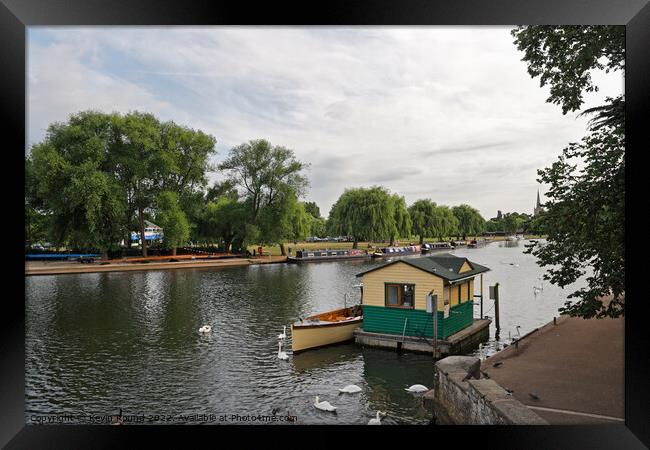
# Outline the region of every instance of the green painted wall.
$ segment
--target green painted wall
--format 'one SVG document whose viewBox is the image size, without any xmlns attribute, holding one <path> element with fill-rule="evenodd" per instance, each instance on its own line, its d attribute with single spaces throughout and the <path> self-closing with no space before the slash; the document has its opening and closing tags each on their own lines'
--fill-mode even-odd
<svg viewBox="0 0 650 450">
<path fill-rule="evenodd" d="M 408 317 L 405 335 L 410 336 L 418 336 L 431 338 L 433 334 L 432 314 L 428 313 L 424 310 L 414 310 L 363 305 L 364 316 L 363 325 L 363 331 L 403 335 L 405 321 Z M 445 320 L 443 312 L 438 311 L 438 339 L 443 339 L 472 324 L 473 320 L 473 302 L 466 302 L 451 308 L 449 317 Z"/>
</svg>

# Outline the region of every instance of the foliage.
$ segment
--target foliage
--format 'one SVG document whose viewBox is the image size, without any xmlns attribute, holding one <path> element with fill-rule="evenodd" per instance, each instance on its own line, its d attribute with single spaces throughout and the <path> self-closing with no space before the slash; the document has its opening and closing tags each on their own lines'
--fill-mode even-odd
<svg viewBox="0 0 650 450">
<path fill-rule="evenodd" d="M 561 105 L 563 114 L 580 109 L 583 102 L 583 92 L 597 91 L 598 87 L 593 83 L 590 72 L 594 69 L 602 69 L 606 71 L 623 69 L 625 62 L 625 27 L 617 25 L 613 26 L 599 26 L 521 26 L 516 28 L 512 32 L 517 49 L 524 52 L 523 60 L 527 62 L 528 72 L 533 78 L 540 76 L 540 86 L 550 85 L 550 95 L 547 102 Z"/>
<path fill-rule="evenodd" d="M 584 317 L 615 317 L 624 314 L 625 268 L 625 251 L 624 232 L 625 210 L 624 137 L 612 129 L 604 128 L 585 137 L 581 143 L 573 143 L 563 150 L 563 155 L 551 167 L 538 171 L 540 182 L 548 183 L 551 187 L 546 195 L 550 200 L 545 203 L 547 210 L 543 220 L 544 229 L 548 234 L 548 244 L 542 247 L 536 246 L 530 249 L 539 259 L 540 266 L 550 266 L 544 278 L 562 287 L 575 282 L 586 273 L 586 268 L 591 267 L 594 273 L 586 278 L 587 286 L 571 294 L 567 298 L 579 298 L 575 303 L 567 301 L 561 312 Z M 614 298 L 605 308 L 600 297 L 611 293 Z M 577 164 L 570 163 L 576 160 L 584 160 L 586 166 L 578 171 Z"/>
<path fill-rule="evenodd" d="M 199 217 L 197 229 L 197 234 L 201 240 L 205 240 L 209 242 L 219 242 L 220 246 L 226 251 L 230 251 L 233 242 L 238 241 L 243 242 L 245 238 L 247 209 L 245 205 L 230 195 L 222 195 L 207 203 L 203 212 Z M 233 249 L 234 252 L 239 249 Z"/>
<path fill-rule="evenodd" d="M 305 211 L 315 218 L 319 218 L 321 217 L 320 210 L 316 203 L 314 202 L 306 202 L 304 203 L 305 209 Z"/>
<path fill-rule="evenodd" d="M 161 191 L 175 192 L 182 208 L 187 208 L 190 216 L 196 215 L 197 197 L 202 197 L 200 190 L 205 183 L 205 171 L 209 169 L 208 158 L 214 151 L 215 138 L 201 132 L 177 125 L 172 122 L 161 122 L 151 114 L 133 112 L 125 115 L 86 111 L 71 115 L 66 123 L 54 123 L 49 126 L 44 141 L 33 146 L 30 155 L 26 158 L 28 203 L 39 207 L 43 214 L 47 215 L 53 240 L 105 251 L 117 247 L 117 243 L 123 239 L 130 243 L 130 232 L 137 225 L 144 234 L 144 219 L 156 214 L 156 198 Z M 142 251 L 146 255 L 146 243 Z"/>
<path fill-rule="evenodd" d="M 393 245 L 395 237 L 409 236 L 411 232 L 411 220 L 407 206 L 404 197 L 397 194 L 393 194 L 389 197 L 392 203 L 393 219 L 394 219 L 389 232 L 390 240 L 390 245 Z"/>
<path fill-rule="evenodd" d="M 219 169 L 227 172 L 231 183 L 239 188 L 242 196 L 249 200 L 251 223 L 255 223 L 262 209 L 277 203 L 278 198 L 286 194 L 288 190 L 293 191 L 297 197 L 302 196 L 308 186 L 308 182 L 301 172 L 307 166 L 296 159 L 293 151 L 280 146 L 272 146 L 268 141 L 261 139 L 251 141 L 232 148 L 227 159 L 219 165 Z"/>
<path fill-rule="evenodd" d="M 453 215 L 458 219 L 457 232 L 460 236 L 462 236 L 463 241 L 469 235 L 475 236 L 483 233 L 485 226 L 485 221 L 478 211 L 469 205 L 465 204 L 460 205 L 452 208 Z"/>
<path fill-rule="evenodd" d="M 175 255 L 176 247 L 186 244 L 190 233 L 190 227 L 187 219 L 179 204 L 177 194 L 172 191 L 163 191 L 157 194 L 156 203 L 156 220 L 158 225 L 163 228 L 164 237 L 163 238 L 163 243 L 166 248 L 172 248 Z"/>
<path fill-rule="evenodd" d="M 331 233 L 338 235 L 353 236 L 353 248 L 356 248 L 359 241 L 377 241 L 389 238 L 396 228 L 394 207 L 395 203 L 386 189 L 377 185 L 370 188 L 362 188 L 346 189 L 333 206 L 330 212 L 329 222 Z"/>
<path fill-rule="evenodd" d="M 576 281 L 590 269 L 594 272 L 587 277 L 587 286 L 572 293 L 568 298 L 579 299 L 574 302 L 567 301 L 561 312 L 586 318 L 595 317 L 616 317 L 624 314 L 625 267 L 624 216 L 625 193 L 624 176 L 625 106 L 624 95 L 614 99 L 606 98 L 606 104 L 588 109 L 580 114 L 594 115 L 589 124 L 590 132 L 580 143 L 571 143 L 555 163 L 545 169 L 538 171 L 539 181 L 550 184 L 551 188 L 547 194 L 546 211 L 536 222 L 548 236 L 548 243 L 545 247 L 533 246 L 527 250 L 538 257 L 540 266 L 550 266 L 545 277 L 563 287 Z M 551 95 L 547 101 L 562 105 L 562 113 L 578 110 L 583 102 L 583 92 L 597 91 L 588 71 L 596 69 L 625 70 L 625 32 L 623 26 L 528 26 L 512 30 L 516 46 L 522 51 L 531 77 L 540 76 L 541 85 L 551 84 Z M 612 294 L 612 300 L 606 307 L 600 298 L 607 294 Z"/>
<path fill-rule="evenodd" d="M 452 211 L 448 206 L 441 205 L 434 208 L 434 215 L 432 219 L 432 226 L 433 236 L 434 236 L 441 240 L 452 235 L 456 234 L 459 227 L 459 221 Z"/>
<path fill-rule="evenodd" d="M 435 235 L 435 232 L 433 222 L 433 218 L 435 214 L 436 204 L 428 199 L 421 199 L 414 202 L 409 208 L 409 212 L 412 223 L 412 233 L 420 237 L 420 244 L 422 244 L 425 237 L 430 237 Z"/>
</svg>

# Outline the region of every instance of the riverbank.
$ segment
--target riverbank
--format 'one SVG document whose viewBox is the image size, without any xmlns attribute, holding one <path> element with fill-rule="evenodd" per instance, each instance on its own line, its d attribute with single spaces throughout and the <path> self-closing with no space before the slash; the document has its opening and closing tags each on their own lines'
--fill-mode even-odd
<svg viewBox="0 0 650 450">
<path fill-rule="evenodd" d="M 295 245 L 293 242 L 285 243 L 284 245 L 287 252 L 291 249 L 292 255 L 295 255 L 295 250 L 300 250 L 304 249 L 308 250 L 329 249 L 333 250 L 344 249 L 352 249 L 354 242 L 337 242 L 322 241 L 318 242 L 299 242 Z M 389 246 L 389 242 L 358 242 L 357 248 L 362 250 L 374 249 L 376 246 L 380 248 Z M 273 246 L 269 247 L 263 247 L 264 254 L 269 254 L 273 256 L 281 256 L 281 251 L 279 246 Z M 395 241 L 394 246 L 406 246 L 420 243 L 417 239 L 411 241 L 400 239 Z M 496 236 L 492 237 L 484 238 L 479 237 L 479 239 L 484 239 L 488 242 L 504 241 L 506 236 Z M 444 240 L 432 239 L 425 239 L 425 242 L 446 242 L 457 239 L 451 237 Z M 544 237 L 533 235 L 525 235 L 523 239 L 539 239 Z M 253 254 L 253 250 L 257 250 L 257 246 L 249 246 L 248 249 Z M 474 237 L 467 236 L 467 242 L 471 241 Z"/>
<path fill-rule="evenodd" d="M 29 261 L 25 263 L 25 275 L 29 276 L 107 272 L 182 269 L 230 267 L 263 264 L 283 263 L 288 258 L 280 256 L 266 256 L 262 257 L 242 258 L 233 258 L 217 260 L 201 260 L 197 259 L 173 262 L 151 262 L 147 263 L 127 262 L 120 260 L 106 264 L 93 263 L 88 265 L 73 261 L 58 261 L 54 262 L 44 261 Z"/>
<path fill-rule="evenodd" d="M 481 362 L 479 379 L 466 378 L 464 370 L 459 370 L 455 377 L 445 375 L 441 380 L 451 379 L 447 384 L 442 383 L 439 391 L 433 395 L 444 410 L 447 417 L 455 418 L 454 423 L 504 423 L 533 424 L 545 422 L 554 425 L 624 424 L 624 319 L 585 319 L 562 316 L 521 338 L 517 344 L 511 345 Z M 470 407 L 477 410 L 467 412 Z M 526 413 L 526 408 L 534 414 Z"/>
</svg>

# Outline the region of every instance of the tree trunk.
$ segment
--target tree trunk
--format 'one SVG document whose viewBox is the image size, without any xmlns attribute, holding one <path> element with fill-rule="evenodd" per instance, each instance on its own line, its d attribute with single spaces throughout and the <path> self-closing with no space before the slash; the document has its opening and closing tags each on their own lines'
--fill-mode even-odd
<svg viewBox="0 0 650 450">
<path fill-rule="evenodd" d="M 280 246 L 281 254 L 282 256 L 286 256 L 286 252 L 285 248 L 284 243 L 280 243 L 279 246 Z"/>
<path fill-rule="evenodd" d="M 107 259 L 108 261 L 108 253 L 105 249 L 102 253 L 102 260 L 106 261 Z"/>
<path fill-rule="evenodd" d="M 391 235 L 390 240 L 389 246 L 392 246 L 390 247 L 394 246 L 394 236 L 392 236 Z"/>
<path fill-rule="evenodd" d="M 357 249 L 358 247 L 358 241 L 355 239 L 353 242 L 352 250 L 353 249 Z"/>
<path fill-rule="evenodd" d="M 147 256 L 147 246 L 145 236 L 145 229 L 143 211 L 141 207 L 138 208 L 139 214 L 140 233 L 142 252 L 142 256 L 145 257 Z"/>
<path fill-rule="evenodd" d="M 422 245 L 423 245 L 423 242 L 424 238 L 422 234 L 420 237 L 419 244 Z"/>
<path fill-rule="evenodd" d="M 172 256 L 176 256 L 177 254 L 177 246 L 173 246 L 172 249 Z"/>
</svg>

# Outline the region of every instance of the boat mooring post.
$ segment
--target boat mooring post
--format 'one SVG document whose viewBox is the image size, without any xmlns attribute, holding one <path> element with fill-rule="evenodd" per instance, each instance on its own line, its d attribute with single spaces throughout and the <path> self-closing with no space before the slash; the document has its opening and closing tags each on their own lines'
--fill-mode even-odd
<svg viewBox="0 0 650 450">
<path fill-rule="evenodd" d="M 499 283 L 497 282 L 494 288 L 495 288 L 495 297 L 494 299 L 495 303 L 495 307 L 496 337 L 498 338 L 500 331 L 499 310 Z"/>
<path fill-rule="evenodd" d="M 482 320 L 483 316 L 483 274 L 481 274 L 481 315 L 479 316 Z"/>
</svg>

